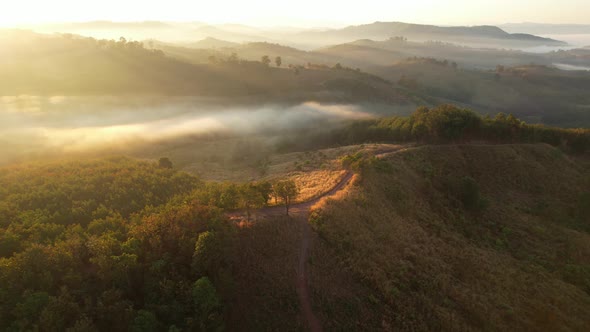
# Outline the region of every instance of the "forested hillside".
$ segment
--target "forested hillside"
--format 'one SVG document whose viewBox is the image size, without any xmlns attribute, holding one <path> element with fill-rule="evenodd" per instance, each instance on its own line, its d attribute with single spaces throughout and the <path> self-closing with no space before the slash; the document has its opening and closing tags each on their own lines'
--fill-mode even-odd
<svg viewBox="0 0 590 332">
<path fill-rule="evenodd" d="M 421 109 L 409 117 L 355 122 L 346 130 L 329 134 L 343 142 L 400 141 L 440 143 L 374 157 L 382 148 L 350 147 L 355 152 L 342 158 L 341 166 L 359 175 L 345 193 L 316 206 L 309 219 L 320 238 L 314 237 L 310 264 L 311 296 L 315 311 L 325 327 L 362 330 L 471 329 L 537 329 L 544 326 L 582 329 L 590 313 L 588 253 L 589 179 L 587 131 L 529 126 L 512 117 L 482 118 L 469 111 L 447 106 L 434 109 Z M 99 159 L 52 161 L 17 164 L 0 168 L 0 328 L 5 330 L 86 331 L 236 330 L 295 330 L 303 327 L 292 268 L 297 265 L 305 224 L 299 217 L 271 216 L 264 221 L 232 223 L 227 216 L 239 209 L 246 216 L 270 203 L 280 182 L 206 183 L 172 168 L 173 164 L 164 157 L 157 163 L 115 157 Z M 321 165 L 295 158 L 292 172 L 283 176 L 303 175 Z M 556 145 L 452 145 L 473 140 L 503 143 L 544 142 Z M 299 156 L 314 159 L 309 152 Z"/>
<path fill-rule="evenodd" d="M 150 48 L 139 42 L 124 40 L 100 40 L 70 35 L 47 36 L 19 30 L 13 31 L 0 31 L 0 74 L 3 78 L 0 87 L 3 95 L 148 95 L 211 96 L 231 98 L 249 98 L 255 101 L 301 102 L 310 100 L 347 102 L 362 101 L 372 101 L 392 103 L 404 102 L 404 97 L 394 90 L 390 83 L 376 76 L 343 67 L 321 66 L 310 67 L 292 66 L 285 62 L 281 67 L 270 65 L 274 58 L 258 59 L 251 61 L 242 60 L 236 53 L 211 58 L 207 63 L 195 63 L 189 58 L 179 56 L 175 58 L 167 56 L 162 50 Z"/>
<path fill-rule="evenodd" d="M 404 142 L 443 143 L 457 143 L 475 141 L 497 143 L 544 143 L 560 147 L 574 153 L 583 153 L 590 150 L 590 130 L 582 128 L 578 129 L 567 129 L 534 124 L 527 124 L 511 114 L 499 113 L 492 117 L 487 115 L 483 117 L 470 110 L 457 107 L 453 105 L 442 105 L 434 108 L 420 107 L 408 117 L 399 117 L 381 118 L 354 122 L 347 127 L 332 132 L 328 140 L 342 144 L 350 144 L 368 142 Z"/>
<path fill-rule="evenodd" d="M 110 158 L 83 162 L 57 162 L 6 167 L 0 170 L 0 329 L 10 331 L 38 330 L 45 331 L 92 331 L 103 330 L 124 331 L 199 330 L 212 330 L 224 325 L 221 301 L 215 287 L 223 283 L 223 271 L 219 270 L 224 250 L 231 248 L 224 245 L 212 252 L 210 246 L 219 245 L 232 233 L 221 220 L 219 209 L 186 195 L 203 187 L 194 177 L 149 163 L 122 158 Z"/>
</svg>

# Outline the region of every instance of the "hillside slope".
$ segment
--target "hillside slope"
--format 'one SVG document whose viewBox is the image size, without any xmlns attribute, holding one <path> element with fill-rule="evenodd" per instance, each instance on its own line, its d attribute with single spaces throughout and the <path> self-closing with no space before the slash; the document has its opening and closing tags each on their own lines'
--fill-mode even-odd
<svg viewBox="0 0 590 332">
<path fill-rule="evenodd" d="M 314 263 L 330 249 L 338 263 L 328 272 L 320 265 L 313 264 L 311 285 L 321 284 L 327 273 L 334 279 L 349 272 L 374 292 L 370 298 L 375 313 L 381 313 L 381 327 L 387 330 L 581 330 L 590 325 L 590 237 L 588 184 L 590 172 L 587 163 L 567 158 L 557 150 L 545 145 L 525 145 L 467 146 L 426 146 L 394 154 L 384 160 L 372 160 L 363 168 L 362 179 L 343 200 L 333 200 L 317 210 L 310 219 L 322 239 L 315 247 Z M 318 308 L 324 321 L 335 322 L 348 315 L 338 311 Z M 326 303 L 325 290 L 316 290 L 315 303 Z"/>
<path fill-rule="evenodd" d="M 526 45 L 530 46 L 537 45 L 556 45 L 554 46 L 566 45 L 566 43 L 560 41 L 527 34 L 523 34 L 519 33 L 511 34 L 495 26 L 457 26 L 445 27 L 430 25 L 403 23 L 404 22 L 375 22 L 373 23 L 354 26 L 350 26 L 340 29 L 336 29 L 321 31 L 306 31 L 297 35 L 298 38 L 304 38 L 311 42 L 315 40 L 327 40 L 335 42 L 347 42 L 353 40 L 366 38 L 373 39 L 383 39 L 395 36 L 403 36 L 415 40 L 433 40 L 451 42 L 456 42 L 468 45 L 501 45 L 505 46 Z"/>
<path fill-rule="evenodd" d="M 0 75 L 3 79 L 0 86 L 3 95 L 132 95 L 148 95 L 204 96 L 235 98 L 248 98 L 267 101 L 273 100 L 301 102 L 310 100 L 340 102 L 361 101 L 398 102 L 403 98 L 390 83 L 376 76 L 344 68 L 319 67 L 303 68 L 276 68 L 257 61 L 246 61 L 236 56 L 227 58 L 217 57 L 213 63 L 201 64 L 189 61 L 194 54 L 184 52 L 183 48 L 173 47 L 171 52 L 174 57 L 166 55 L 162 50 L 146 48 L 142 43 L 124 40 L 99 40 L 69 35 L 48 36 L 25 31 L 0 31 Z M 217 54 L 192 49 L 200 57 Z"/>
</svg>

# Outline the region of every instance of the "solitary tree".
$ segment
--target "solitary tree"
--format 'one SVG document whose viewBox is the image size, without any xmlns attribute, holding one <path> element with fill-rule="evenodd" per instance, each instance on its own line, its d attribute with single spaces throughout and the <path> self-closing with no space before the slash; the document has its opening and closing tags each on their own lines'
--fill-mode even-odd
<svg viewBox="0 0 590 332">
<path fill-rule="evenodd" d="M 277 67 L 281 67 L 282 63 L 282 58 L 279 56 L 278 55 L 275 59 L 275 63 Z"/>
<path fill-rule="evenodd" d="M 271 62 L 270 57 L 267 55 L 265 55 L 261 57 L 261 61 L 265 66 L 269 66 Z"/>
<path fill-rule="evenodd" d="M 290 180 L 282 181 L 275 183 L 273 189 L 276 194 L 276 196 L 280 197 L 283 201 L 285 205 L 286 209 L 286 214 L 289 215 L 289 208 L 292 202 L 299 194 L 299 190 L 296 185 L 294 181 Z"/>
</svg>

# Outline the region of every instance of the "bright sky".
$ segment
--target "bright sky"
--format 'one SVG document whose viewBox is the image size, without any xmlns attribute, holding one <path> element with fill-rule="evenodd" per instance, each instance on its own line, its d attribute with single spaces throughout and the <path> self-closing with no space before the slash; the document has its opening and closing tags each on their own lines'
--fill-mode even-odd
<svg viewBox="0 0 590 332">
<path fill-rule="evenodd" d="M 238 23 L 261 26 L 285 25 L 306 26 L 323 26 L 368 23 L 375 21 L 398 21 L 449 25 L 460 24 L 493 24 L 527 22 L 552 23 L 571 23 L 590 24 L 590 0 L 410 0 L 403 1 L 389 0 L 365 0 L 361 1 L 343 0 L 296 0 L 292 1 L 266 0 L 117 0 L 4 0 L 0 14 L 0 26 L 9 26 L 21 24 L 73 21 L 77 22 L 95 20 L 130 21 L 156 20 L 171 21 L 197 21 L 211 23 Z"/>
</svg>

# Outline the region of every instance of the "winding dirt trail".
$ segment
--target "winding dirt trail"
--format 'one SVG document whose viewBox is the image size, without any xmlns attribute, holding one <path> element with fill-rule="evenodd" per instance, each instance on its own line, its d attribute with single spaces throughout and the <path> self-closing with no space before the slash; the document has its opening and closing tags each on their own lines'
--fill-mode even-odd
<svg viewBox="0 0 590 332">
<path fill-rule="evenodd" d="M 308 277 L 308 265 L 311 242 L 311 235 L 312 229 L 308 222 L 308 219 L 311 208 L 322 199 L 333 196 L 340 191 L 346 188 L 353 178 L 354 173 L 348 170 L 345 175 L 333 188 L 316 198 L 309 201 L 291 205 L 289 209 L 289 216 L 297 221 L 302 223 L 303 230 L 298 263 L 297 267 L 296 288 L 303 317 L 309 330 L 313 332 L 318 332 L 323 330 L 320 322 L 313 311 L 311 299 L 310 284 Z M 256 211 L 256 215 L 260 217 L 283 216 L 287 213 L 285 206 L 275 206 L 260 209 Z M 397 147 L 373 152 L 374 156 L 380 158 L 407 148 L 406 146 L 397 146 Z M 236 217 L 241 214 L 237 213 L 230 215 Z"/>
</svg>

